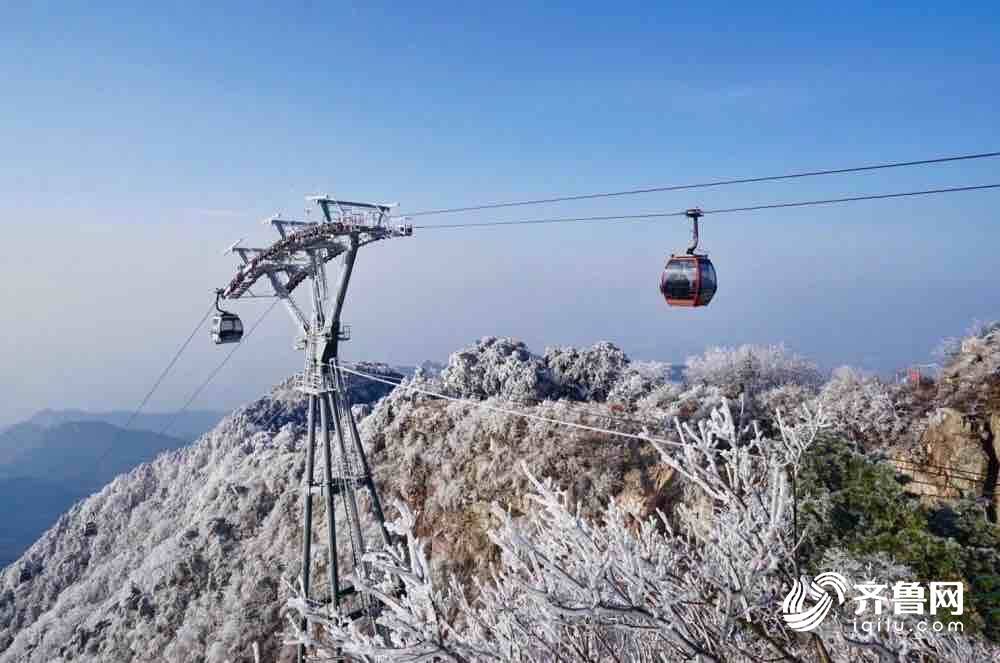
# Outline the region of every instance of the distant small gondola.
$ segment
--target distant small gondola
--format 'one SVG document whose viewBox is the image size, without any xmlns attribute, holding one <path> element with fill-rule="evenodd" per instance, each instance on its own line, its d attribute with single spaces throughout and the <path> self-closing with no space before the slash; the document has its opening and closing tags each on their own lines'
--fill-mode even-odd
<svg viewBox="0 0 1000 663">
<path fill-rule="evenodd" d="M 711 302 L 717 290 L 717 278 L 714 266 L 706 254 L 696 254 L 699 237 L 698 220 L 703 214 L 701 209 L 688 209 L 686 215 L 693 221 L 693 242 L 683 255 L 671 255 L 663 271 L 660 281 L 660 291 L 669 306 L 692 307 L 706 306 Z"/>
<path fill-rule="evenodd" d="M 219 344 L 236 343 L 240 342 L 243 336 L 243 325 L 241 319 L 235 314 L 222 310 L 219 306 L 219 300 L 221 297 L 221 292 L 217 292 L 216 303 L 216 308 L 218 312 L 213 318 L 211 332 L 211 337 L 215 344 Z"/>
</svg>

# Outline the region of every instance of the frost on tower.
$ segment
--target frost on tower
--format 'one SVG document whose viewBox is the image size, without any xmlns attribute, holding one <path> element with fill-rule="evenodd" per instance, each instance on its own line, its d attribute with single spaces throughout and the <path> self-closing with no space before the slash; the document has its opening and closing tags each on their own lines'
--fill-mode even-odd
<svg viewBox="0 0 1000 663">
<path fill-rule="evenodd" d="M 305 365 L 297 387 L 308 395 L 308 439 L 303 494 L 302 580 L 306 598 L 315 597 L 311 587 L 313 508 L 315 498 L 325 500 L 329 586 L 325 599 L 339 610 L 348 609 L 353 617 L 374 620 L 370 602 L 342 579 L 354 571 L 367 578 L 368 571 L 362 561 L 365 549 L 356 492 L 367 489 L 374 518 L 384 546 L 390 541 L 380 500 L 365 454 L 338 359 L 339 343 L 350 339 L 350 328 L 341 322 L 341 312 L 359 248 L 379 240 L 412 235 L 411 225 L 392 225 L 389 205 L 345 201 L 323 196 L 308 199 L 320 207 L 322 218 L 319 222 L 296 221 L 274 218 L 264 221 L 276 230 L 280 238 L 267 248 L 246 248 L 237 244 L 230 248 L 243 262 L 228 286 L 216 292 L 220 300 L 262 296 L 250 291 L 260 280 L 283 302 L 301 334 L 295 347 L 305 351 Z M 237 342 L 242 336 L 242 324 L 237 316 L 220 308 L 212 326 L 215 343 Z M 307 315 L 291 297 L 296 288 L 308 279 L 310 285 L 311 313 Z M 339 275 L 332 293 L 327 285 L 326 263 L 341 257 Z M 349 548 L 353 569 L 340 569 L 337 552 L 345 545 Z M 347 532 L 336 531 L 335 507 L 340 500 L 347 524 Z M 318 474 L 316 464 L 317 441 L 322 450 L 322 469 Z"/>
</svg>

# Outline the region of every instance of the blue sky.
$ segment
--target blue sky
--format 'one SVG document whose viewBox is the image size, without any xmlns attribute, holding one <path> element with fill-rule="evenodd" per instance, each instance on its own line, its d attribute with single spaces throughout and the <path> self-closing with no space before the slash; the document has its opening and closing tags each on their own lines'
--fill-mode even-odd
<svg viewBox="0 0 1000 663">
<path fill-rule="evenodd" d="M 403 210 L 764 174 L 999 149 L 1000 10 L 995 3 L 869 3 L 700 4 L 608 3 L 360 5 L 313 3 L 144 6 L 37 3 L 4 9 L 0 29 L 0 210 L 6 222 L 0 317 L 8 341 L 0 347 L 1 423 L 45 407 L 127 408 L 135 404 L 233 269 L 221 250 L 242 236 L 254 245 L 271 239 L 258 220 L 276 211 L 298 216 L 308 193 L 399 201 Z M 706 311 L 667 310 L 655 289 L 665 254 L 684 246 L 688 229 L 679 221 L 426 232 L 365 250 L 346 314 L 356 331 L 347 356 L 409 363 L 440 358 L 484 334 L 518 335 L 534 347 L 613 340 L 637 358 L 679 360 L 712 344 L 784 342 L 828 367 L 848 363 L 884 372 L 927 357 L 940 338 L 964 330 L 972 320 L 1000 317 L 995 275 L 997 191 L 706 218 L 702 236 L 720 272 L 720 295 Z M 943 166 L 424 219 L 427 223 L 683 209 L 1000 182 L 1000 159 Z M 276 311 L 198 404 L 226 408 L 250 398 L 299 366 L 287 318 Z M 150 407 L 176 408 L 221 355 L 200 339 Z M 261 309 L 250 302 L 238 310 L 252 321 Z"/>
</svg>

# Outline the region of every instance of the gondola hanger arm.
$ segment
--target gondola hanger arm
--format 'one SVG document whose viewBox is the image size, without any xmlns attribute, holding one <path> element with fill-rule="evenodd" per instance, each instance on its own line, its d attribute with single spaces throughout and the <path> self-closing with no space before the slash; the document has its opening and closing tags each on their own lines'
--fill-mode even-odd
<svg viewBox="0 0 1000 663">
<path fill-rule="evenodd" d="M 699 208 L 691 208 L 685 211 L 685 216 L 692 220 L 692 244 L 687 248 L 686 253 L 689 255 L 694 255 L 699 243 L 699 220 L 705 213 Z"/>
</svg>

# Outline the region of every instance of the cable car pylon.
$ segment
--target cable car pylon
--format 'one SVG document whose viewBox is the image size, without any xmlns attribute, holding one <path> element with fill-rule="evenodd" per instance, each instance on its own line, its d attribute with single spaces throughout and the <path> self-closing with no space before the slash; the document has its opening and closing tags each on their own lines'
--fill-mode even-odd
<svg viewBox="0 0 1000 663">
<path fill-rule="evenodd" d="M 363 561 L 366 546 L 357 496 L 359 490 L 367 490 L 372 513 L 383 547 L 390 543 L 382 506 L 352 410 L 350 396 L 339 362 L 339 344 L 350 339 L 350 327 L 342 323 L 341 314 L 359 248 L 376 241 L 412 235 L 412 225 L 392 223 L 392 205 L 345 201 L 322 196 L 308 198 L 322 209 L 322 220 L 315 222 L 286 220 L 275 216 L 264 221 L 278 232 L 280 239 L 267 248 L 246 248 L 237 244 L 230 248 L 243 262 L 228 286 L 220 290 L 218 298 L 232 300 L 257 296 L 249 289 L 263 279 L 286 307 L 301 336 L 295 346 L 305 352 L 305 366 L 296 387 L 308 395 L 306 463 L 303 482 L 302 585 L 306 600 L 327 604 L 354 619 L 365 619 L 375 629 L 375 603 L 344 580 L 351 572 L 367 580 L 370 570 Z M 313 556 L 314 496 L 324 498 L 328 581 L 326 596 L 313 596 Z M 308 318 L 292 297 L 292 292 L 307 279 L 311 285 L 311 312 Z M 338 256 L 342 259 L 339 276 L 332 294 L 327 285 L 326 264 Z M 339 496 L 347 524 L 347 532 L 338 535 L 335 500 Z M 219 308 L 217 319 L 220 329 L 237 317 Z M 322 450 L 322 473 L 316 478 L 316 454 L 317 442 Z M 339 554 L 343 547 L 353 568 L 341 568 Z M 304 645 L 299 645 L 298 661 L 304 660 Z"/>
</svg>

